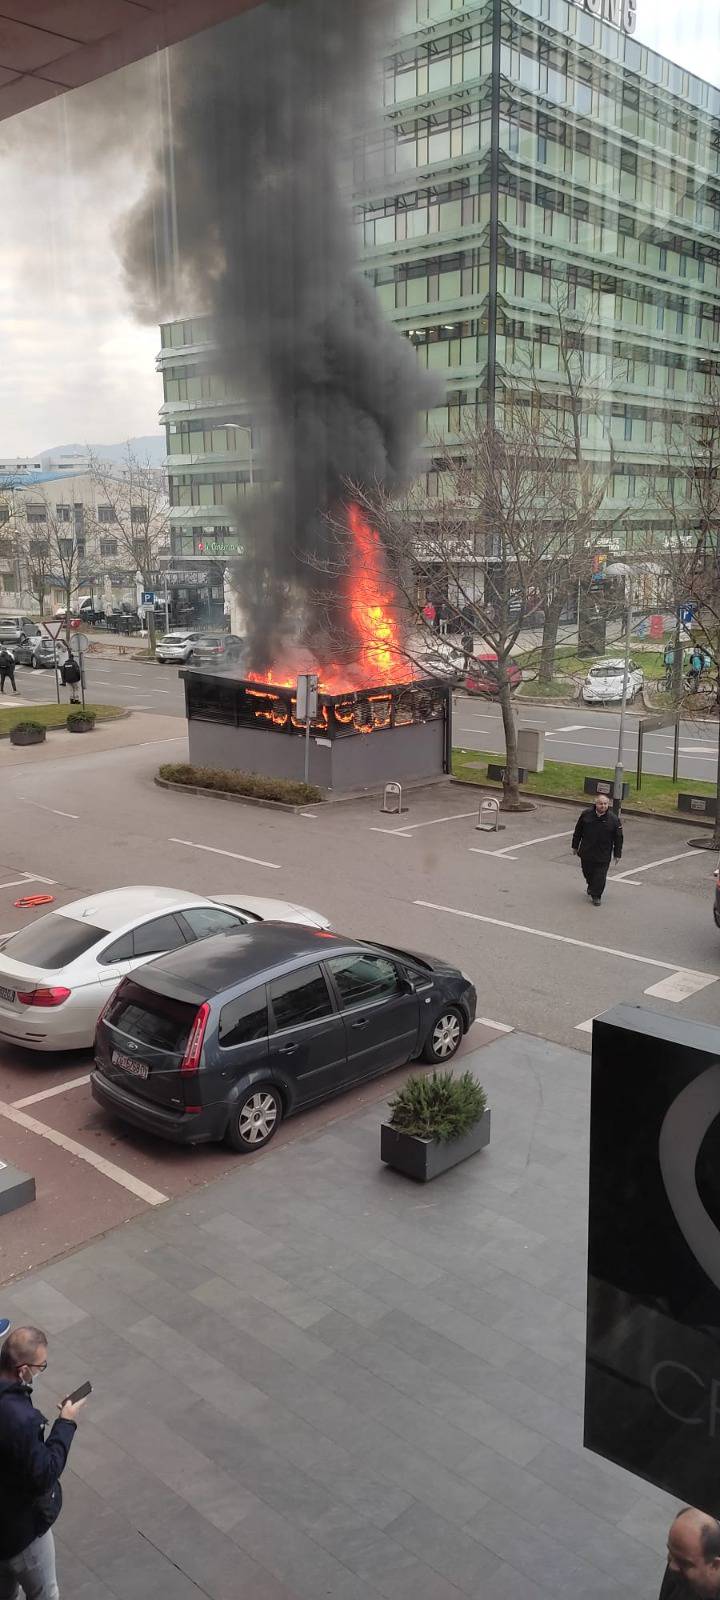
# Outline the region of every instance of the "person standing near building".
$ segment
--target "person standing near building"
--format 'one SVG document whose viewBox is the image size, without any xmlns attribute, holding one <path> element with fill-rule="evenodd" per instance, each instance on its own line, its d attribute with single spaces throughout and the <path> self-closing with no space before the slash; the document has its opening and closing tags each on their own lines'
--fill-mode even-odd
<svg viewBox="0 0 720 1600">
<path fill-rule="evenodd" d="M 62 1506 L 60 1480 L 75 1433 L 78 1414 L 85 1400 L 60 1402 L 58 1418 L 45 1438 L 46 1419 L 31 1401 L 34 1378 L 47 1369 L 47 1336 L 37 1328 L 21 1327 L 9 1334 L 0 1350 L 0 1600 L 55 1600 L 59 1600 L 52 1529 Z"/>
<path fill-rule="evenodd" d="M 695 1596 L 710 1600 L 720 1600 L 720 1526 L 716 1519 L 696 1508 L 686 1506 L 675 1518 L 669 1530 L 667 1545 L 667 1565 L 658 1600 L 688 1600 Z"/>
<path fill-rule="evenodd" d="M 619 862 L 623 847 L 623 830 L 619 816 L 610 810 L 610 802 L 607 795 L 598 793 L 594 806 L 587 808 L 580 814 L 572 836 L 572 849 L 580 858 L 581 867 L 587 884 L 587 893 L 595 906 L 600 906 L 605 886 L 612 855 Z"/>
<path fill-rule="evenodd" d="M 15 678 L 15 659 L 11 650 L 5 644 L 0 649 L 0 693 L 5 693 L 5 681 L 9 678 L 14 693 L 17 693 Z"/>
</svg>

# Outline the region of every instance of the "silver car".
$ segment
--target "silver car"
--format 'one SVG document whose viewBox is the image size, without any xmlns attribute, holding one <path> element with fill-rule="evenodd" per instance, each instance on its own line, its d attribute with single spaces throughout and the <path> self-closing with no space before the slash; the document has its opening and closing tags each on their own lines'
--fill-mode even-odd
<svg viewBox="0 0 720 1600">
<path fill-rule="evenodd" d="M 98 893 L 62 906 L 0 941 L 0 1039 L 37 1051 L 72 1050 L 92 1046 L 98 1017 L 120 979 L 155 957 L 241 924 L 277 920 L 326 929 L 330 924 L 320 913 L 281 900 L 235 894 L 207 897 L 165 887 L 131 886 Z"/>
<path fill-rule="evenodd" d="M 589 671 L 582 686 L 582 700 L 586 703 L 616 703 L 622 701 L 625 667 L 624 659 L 611 658 L 597 662 Z M 630 660 L 628 671 L 627 703 L 631 705 L 644 685 L 644 673 L 634 662 Z"/>
<path fill-rule="evenodd" d="M 155 658 L 159 663 L 174 662 L 187 663 L 191 658 L 194 646 L 204 635 L 199 631 L 176 630 L 168 633 L 158 642 L 155 652 Z"/>
</svg>

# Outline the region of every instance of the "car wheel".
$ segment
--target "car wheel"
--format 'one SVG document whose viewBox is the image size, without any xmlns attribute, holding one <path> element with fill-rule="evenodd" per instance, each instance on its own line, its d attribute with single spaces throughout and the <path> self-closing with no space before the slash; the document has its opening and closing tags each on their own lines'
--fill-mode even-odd
<svg viewBox="0 0 720 1600">
<path fill-rule="evenodd" d="M 35 655 L 32 655 L 30 663 L 31 669 L 35 670 L 39 667 L 39 663 Z"/>
<path fill-rule="evenodd" d="M 280 1125 L 283 1115 L 283 1106 L 279 1091 L 272 1085 L 267 1083 L 254 1086 L 243 1095 L 232 1111 L 226 1134 L 226 1138 L 232 1149 L 239 1153 L 251 1153 L 265 1147 L 270 1141 Z"/>
<path fill-rule="evenodd" d="M 422 1059 L 427 1062 L 442 1063 L 449 1061 L 455 1054 L 461 1042 L 463 1034 L 463 1019 L 459 1009 L 451 1006 L 443 1009 L 434 1021 L 422 1052 Z"/>
</svg>

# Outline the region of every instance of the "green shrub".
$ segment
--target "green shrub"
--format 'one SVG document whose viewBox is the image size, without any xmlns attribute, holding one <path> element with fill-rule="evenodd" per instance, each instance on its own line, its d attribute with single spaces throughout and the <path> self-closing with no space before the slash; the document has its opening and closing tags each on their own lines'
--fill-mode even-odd
<svg viewBox="0 0 720 1600">
<path fill-rule="evenodd" d="M 69 730 L 75 729 L 79 726 L 83 726 L 88 723 L 94 728 L 96 718 L 94 714 L 83 710 L 69 712 L 66 719 L 66 725 Z"/>
<path fill-rule="evenodd" d="M 10 732 L 33 733 L 39 733 L 44 735 L 45 731 L 44 725 L 39 722 L 31 720 L 19 720 L 12 723 Z"/>
<path fill-rule="evenodd" d="M 159 768 L 159 776 L 164 781 L 252 798 L 276 801 L 286 804 L 298 805 L 321 801 L 324 795 L 317 787 L 300 781 L 266 777 L 253 773 L 197 767 L 187 763 L 166 763 Z"/>
<path fill-rule="evenodd" d="M 445 1142 L 460 1137 L 468 1132 L 482 1116 L 486 1108 L 486 1094 L 476 1078 L 469 1070 L 456 1077 L 449 1071 L 441 1073 L 435 1071 L 430 1075 L 413 1074 L 390 1102 L 390 1125 L 417 1137 Z"/>
</svg>

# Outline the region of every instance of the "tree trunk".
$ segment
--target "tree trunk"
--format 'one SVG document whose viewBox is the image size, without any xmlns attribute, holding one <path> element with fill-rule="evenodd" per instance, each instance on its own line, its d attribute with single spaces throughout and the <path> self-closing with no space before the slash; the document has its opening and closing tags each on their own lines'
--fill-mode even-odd
<svg viewBox="0 0 720 1600">
<path fill-rule="evenodd" d="M 503 724 L 505 744 L 505 775 L 503 781 L 503 790 L 502 809 L 512 811 L 521 809 L 519 790 L 517 747 L 517 732 L 511 688 L 508 681 L 506 662 L 498 662 L 499 696 Z"/>
<path fill-rule="evenodd" d="M 560 585 L 546 605 L 539 664 L 538 681 L 541 685 L 548 685 L 553 681 L 555 658 L 560 620 L 565 594 L 564 587 Z"/>
<path fill-rule="evenodd" d="M 712 840 L 713 848 L 720 850 L 720 675 L 716 684 L 716 710 L 718 714 L 718 742 L 716 776 L 715 801 L 716 813 Z"/>
<path fill-rule="evenodd" d="M 148 653 L 154 653 L 156 642 L 156 629 L 155 614 L 154 609 L 146 613 L 147 626 L 148 632 Z"/>
</svg>

